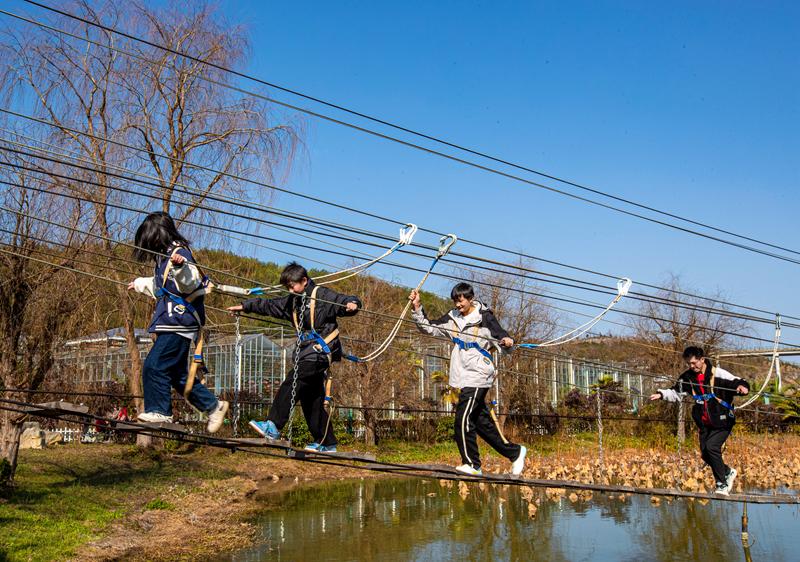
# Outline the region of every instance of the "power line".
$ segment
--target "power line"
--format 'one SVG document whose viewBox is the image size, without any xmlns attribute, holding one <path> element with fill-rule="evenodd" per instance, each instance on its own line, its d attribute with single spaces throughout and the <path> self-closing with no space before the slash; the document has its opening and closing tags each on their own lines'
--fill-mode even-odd
<svg viewBox="0 0 800 562">
<path fill-rule="evenodd" d="M 226 176 L 236 180 L 272 189 L 321 204 L 399 225 L 406 224 L 400 221 L 317 198 L 269 184 L 180 160 L 176 160 L 180 164 Z M 463 238 L 459 238 L 462 242 L 524 258 L 530 259 L 615 280 L 620 277 L 516 251 Z M 149 152 L 144 149 L 75 129 L 35 117 L 0 108 L 1 112 L 95 139 L 110 143 L 140 152 Z M 604 285 L 528 268 L 518 264 L 510 264 L 461 253 L 455 250 L 450 252 L 451 255 L 470 259 L 547 276 L 597 287 L 605 288 Z M 685 296 L 761 313 L 775 314 L 771 311 L 734 303 L 720 299 L 698 295 L 677 289 L 661 287 L 637 280 L 637 284 L 661 291 Z M 628 294 L 633 298 L 638 295 L 671 302 L 680 302 L 653 295 L 638 292 L 634 290 Z M 422 227 L 421 231 L 440 236 L 444 233 Z M 383 236 L 363 229 L 354 229 L 362 233 L 375 236 Z M 782 314 L 783 318 L 800 320 L 800 317 Z M 274 208 L 264 209 L 264 212 L 275 213 Z M 341 225 L 327 221 L 331 226 L 343 227 Z M 173 159 L 165 155 L 155 153 L 156 156 Z M 431 247 L 415 243 L 415 245 L 431 249 Z"/>
<path fill-rule="evenodd" d="M 9 251 L 0 247 L 0 253 L 15 255 L 27 259 L 76 273 L 83 274 L 98 279 L 118 284 L 125 285 L 127 283 L 87 272 L 64 265 L 57 264 L 15 252 Z M 540 380 L 544 380 L 558 384 L 575 388 L 591 390 L 593 388 L 549 378 L 538 374 L 531 374 L 505 368 L 497 368 L 498 374 L 502 372 L 508 373 L 512 375 Z M 610 389 L 604 389 L 603 392 L 625 396 L 633 396 L 641 398 L 648 398 L 645 394 L 637 393 L 630 391 L 617 391 Z M 361 309 L 363 312 L 378 316 L 389 316 L 378 312 Z M 256 320 L 262 320 L 261 318 L 245 315 L 240 316 Z M 433 336 L 428 336 L 429 339 L 444 341 L 449 341 Z M 666 378 L 659 375 L 650 375 L 650 377 L 657 379 Z M 214 307 L 207 306 L 207 308 L 221 312 L 226 312 Z M 497 341 L 490 338 L 476 336 L 489 341 Z M 636 374 L 645 375 L 645 373 L 633 371 Z M 543 353 L 537 350 L 532 353 Z M 414 352 L 420 355 L 426 355 L 418 352 Z M 84 263 L 77 260 L 73 260 L 79 263 Z M 269 323 L 275 323 L 267 321 Z"/>
<path fill-rule="evenodd" d="M 651 298 L 633 297 L 637 300 L 657 304 L 657 302 L 649 299 L 654 298 L 668 304 L 692 310 L 700 310 L 720 316 L 726 316 L 746 320 L 750 320 L 765 323 L 772 325 L 775 320 L 762 318 L 730 312 L 723 310 L 715 310 L 705 306 L 696 304 L 693 306 L 677 301 L 656 296 L 647 296 Z M 34 157 L 66 165 L 94 173 L 102 173 L 93 168 L 43 156 L 13 149 L 6 149 L 7 151 L 15 153 Z M 6 163 L 7 166 L 15 167 L 46 174 L 52 177 L 57 177 L 74 181 L 82 181 L 87 184 L 87 180 L 82 180 L 72 177 L 18 165 L 19 164 Z M 309 237 L 308 232 L 315 232 L 285 224 L 252 217 L 246 217 L 272 226 L 274 226 L 279 229 L 286 227 L 297 229 L 306 233 L 305 236 Z M 147 185 L 151 185 L 158 188 L 158 184 L 114 173 L 105 170 L 102 174 Z M 149 196 L 127 189 L 116 186 L 96 184 L 101 187 L 124 192 L 139 196 L 155 198 L 160 200 L 160 198 L 155 196 Z M 535 280 L 564 285 L 575 288 L 611 294 L 609 291 L 599 291 L 595 289 L 573 285 L 541 278 L 532 278 Z M 570 302 L 589 306 L 601 307 L 603 306 L 595 303 L 589 304 L 568 299 L 561 299 L 552 296 L 535 293 L 530 293 L 537 296 Z M 236 213 L 220 209 L 204 206 L 203 209 L 212 212 L 217 212 L 236 217 L 242 217 L 241 213 Z M 352 241 L 373 246 L 377 246 L 377 244 L 371 242 L 333 234 L 332 236 L 339 239 Z M 207 198 L 215 201 L 228 202 L 225 197 L 208 195 Z M 616 310 L 621 313 L 631 314 L 641 316 L 640 314 L 622 309 Z M 187 190 L 174 187 L 173 190 L 180 192 L 191 193 Z M 261 210 L 256 207 L 249 206 L 244 204 L 239 204 L 240 208 L 242 206 L 256 210 Z M 800 325 L 785 323 L 784 325 L 788 327 L 800 327 Z M 475 265 L 472 267 L 478 267 L 482 269 L 494 270 L 483 266 Z M 458 263 L 448 259 L 443 259 L 448 263 Z M 498 262 L 493 262 L 499 265 L 508 265 Z M 421 257 L 425 257 L 420 254 L 413 254 Z M 483 259 L 470 256 L 473 259 Z M 36 147 L 27 147 L 36 150 Z M 407 253 L 414 253 L 406 250 Z M 177 198 L 177 202 L 182 203 Z M 315 239 L 311 235 L 310 238 Z"/>
<path fill-rule="evenodd" d="M 17 184 L 0 180 L 0 184 L 9 185 L 73 199 L 85 201 L 90 201 L 75 195 L 53 192 L 27 185 Z M 525 291 L 520 289 L 512 289 L 515 291 L 551 299 L 568 302 L 585 306 L 593 306 L 596 308 L 602 308 L 602 305 L 591 305 L 578 301 L 558 297 L 554 297 L 529 291 Z M 769 343 L 773 343 L 769 340 L 754 336 L 721 330 L 717 330 L 721 334 L 728 335 Z M 672 322 L 672 320 L 655 317 L 635 312 L 620 309 L 618 312 L 643 318 L 668 321 Z M 121 205 L 115 203 L 103 203 L 110 207 L 139 213 L 143 210 Z M 48 175 L 74 180 L 78 179 L 49 172 Z M 250 235 L 284 243 L 288 243 L 279 239 L 264 237 L 260 235 L 252 234 Z M 437 276 L 449 278 L 455 280 L 459 280 L 459 278 L 454 276 L 438 273 Z M 474 281 L 477 284 L 504 288 L 493 284 L 479 281 Z M 231 275 L 230 273 L 206 267 L 210 271 L 216 271 L 224 275 Z M 413 271 L 422 272 L 422 269 L 405 266 L 400 266 Z M 219 226 L 215 227 L 221 230 L 239 232 L 234 230 Z M 25 167 L 13 164 L 0 163 L 0 164 L 23 168 Z M 317 249 L 312 246 L 300 244 L 295 245 L 308 248 Z M 234 277 L 255 283 L 258 282 L 232 275 Z M 682 322 L 674 322 L 679 325 L 688 326 L 690 325 Z M 95 183 L 89 180 L 78 180 L 90 184 Z M 28 215 L 32 220 L 40 220 L 39 217 L 35 217 Z M 326 250 L 330 253 L 340 253 L 330 250 Z M 191 224 L 193 221 L 185 221 Z M 146 195 L 138 194 L 145 197 Z"/>
<path fill-rule="evenodd" d="M 52 7 L 30 0 L 24 0 L 28 3 L 61 15 L 170 53 L 249 80 L 278 89 L 369 120 L 450 147 L 572 186 L 596 194 L 665 216 L 718 232 L 798 255 L 797 251 L 718 228 L 644 205 L 592 188 L 553 176 L 471 149 L 388 122 L 251 76 L 246 74 L 164 46 Z M 791 263 L 800 264 L 798 260 L 693 230 L 577 195 L 475 162 L 407 141 L 266 96 L 201 76 L 207 82 L 258 98 L 374 136 L 475 168 L 584 202 L 656 224 Z M 0 10 L 3 14 L 20 19 L 65 35 L 151 63 L 146 58 L 109 45 L 103 45 L 42 23 Z"/>
</svg>

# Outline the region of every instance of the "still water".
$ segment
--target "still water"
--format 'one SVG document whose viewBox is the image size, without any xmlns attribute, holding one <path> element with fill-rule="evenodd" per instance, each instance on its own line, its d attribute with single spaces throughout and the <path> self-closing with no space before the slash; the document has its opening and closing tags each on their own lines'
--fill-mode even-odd
<svg viewBox="0 0 800 562">
<path fill-rule="evenodd" d="M 534 497 L 542 499 L 534 518 L 530 519 L 528 503 L 522 497 L 520 488 L 470 485 L 466 498 L 456 483 L 452 488 L 442 487 L 437 480 L 410 479 L 345 482 L 296 489 L 276 499 L 259 522 L 262 542 L 254 547 L 221 556 L 218 560 L 242 562 L 269 561 L 348 561 L 541 560 L 556 561 L 609 560 L 617 561 L 718 560 L 731 561 L 746 560 L 741 541 L 741 505 L 727 502 L 711 502 L 705 505 L 680 499 L 653 505 L 647 496 L 629 496 L 624 503 L 595 493 L 591 501 L 571 503 L 567 497 L 551 502 L 539 490 Z M 752 505 L 748 506 L 752 561 L 800 561 L 800 507 Z"/>
</svg>

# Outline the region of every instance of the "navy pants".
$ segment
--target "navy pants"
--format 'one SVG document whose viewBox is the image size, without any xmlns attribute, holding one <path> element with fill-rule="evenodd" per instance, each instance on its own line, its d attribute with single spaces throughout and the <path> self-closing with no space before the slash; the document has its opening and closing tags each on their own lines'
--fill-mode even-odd
<svg viewBox="0 0 800 562">
<path fill-rule="evenodd" d="M 193 342 L 189 339 L 175 333 L 159 333 L 155 342 L 145 360 L 142 373 L 144 392 L 145 412 L 152 413 L 159 413 L 168 416 L 172 416 L 171 388 L 173 388 L 182 395 L 188 375 L 188 355 Z M 203 412 L 210 412 L 218 406 L 218 399 L 199 381 L 195 380 L 187 400 L 196 408 Z"/>
<path fill-rule="evenodd" d="M 711 467 L 716 483 L 725 483 L 730 468 L 724 463 L 722 456 L 722 447 L 731 432 L 729 429 L 720 429 L 704 426 L 699 429 L 699 440 L 702 459 Z"/>
<path fill-rule="evenodd" d="M 463 387 L 460 392 L 456 409 L 455 428 L 455 437 L 463 463 L 477 469 L 481 467 L 477 438 L 477 434 L 482 438 L 500 454 L 512 461 L 517 459 L 521 451 L 520 445 L 504 442 L 497 427 L 491 418 L 490 413 L 485 401 L 489 388 Z"/>
<path fill-rule="evenodd" d="M 300 402 L 310 432 L 315 442 L 328 446 L 336 445 L 337 441 L 327 412 L 324 407 L 326 373 L 329 365 L 327 359 L 323 358 L 316 361 L 299 361 L 297 369 L 297 382 L 295 390 L 295 403 Z M 293 383 L 294 371 L 287 373 L 286 378 L 280 386 L 272 403 L 268 417 L 276 426 L 280 430 L 286 425 L 289 419 L 291 407 L 291 394 Z"/>
</svg>

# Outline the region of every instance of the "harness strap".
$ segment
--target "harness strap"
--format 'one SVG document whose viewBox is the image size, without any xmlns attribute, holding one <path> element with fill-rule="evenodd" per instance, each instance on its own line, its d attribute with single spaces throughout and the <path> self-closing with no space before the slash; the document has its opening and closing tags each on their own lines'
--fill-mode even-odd
<svg viewBox="0 0 800 562">
<path fill-rule="evenodd" d="M 309 307 L 309 315 L 310 331 L 303 330 L 299 323 L 296 310 L 293 306 L 292 312 L 294 325 L 298 335 L 298 339 L 300 343 L 313 340 L 317 342 L 316 347 L 322 352 L 328 355 L 329 363 L 331 362 L 331 352 L 329 344 L 339 336 L 339 328 L 335 329 L 323 338 L 315 329 L 315 312 L 316 296 L 319 286 L 315 286 L 312 291 L 310 297 L 311 301 Z"/>
<path fill-rule="evenodd" d="M 715 372 L 716 368 L 712 365 L 711 370 L 712 375 L 709 382 L 708 387 L 710 390 L 710 392 L 703 394 L 693 394 L 693 399 L 697 401 L 707 402 L 707 401 L 712 399 L 716 399 L 718 403 L 728 410 L 733 411 L 735 407 L 730 403 L 720 398 L 713 392 L 715 376 Z"/>
<path fill-rule="evenodd" d="M 478 341 L 467 342 L 456 336 L 451 337 L 452 341 L 460 350 L 465 351 L 471 349 L 476 349 L 486 358 L 493 362 L 493 358 L 490 352 L 482 347 L 476 342 Z M 473 336 L 477 337 L 479 330 L 479 326 L 473 326 Z"/>
<path fill-rule="evenodd" d="M 190 364 L 186 382 L 183 393 L 184 396 L 187 400 L 195 382 L 198 378 L 198 371 L 200 374 L 199 380 L 202 384 L 203 380 L 202 374 L 208 372 L 204 362 L 203 354 L 204 340 L 204 336 L 201 328 L 198 337 L 198 341 Z"/>
<path fill-rule="evenodd" d="M 203 374 L 208 372 L 204 362 L 203 353 L 204 341 L 203 324 L 197 310 L 191 303 L 206 292 L 206 287 L 210 285 L 208 278 L 204 275 L 199 287 L 184 298 L 165 289 L 169 274 L 173 268 L 172 258 L 176 255 L 182 246 L 178 246 L 170 253 L 162 278 L 162 285 L 155 293 L 155 298 L 167 298 L 177 304 L 182 306 L 193 315 L 198 323 L 198 338 L 190 365 L 186 383 L 184 388 L 183 395 L 187 400 L 196 379 L 198 381 L 198 371 L 200 375 L 199 380 L 203 383 Z"/>
</svg>

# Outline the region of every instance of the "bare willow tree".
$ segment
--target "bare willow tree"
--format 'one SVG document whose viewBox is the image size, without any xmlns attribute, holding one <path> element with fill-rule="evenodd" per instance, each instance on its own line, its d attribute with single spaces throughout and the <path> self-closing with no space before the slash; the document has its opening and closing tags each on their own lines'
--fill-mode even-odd
<svg viewBox="0 0 800 562">
<path fill-rule="evenodd" d="M 38 389 L 52 368 L 54 359 L 54 342 L 66 332 L 73 312 L 78 307 L 85 292 L 73 273 L 68 272 L 65 267 L 74 267 L 82 237 L 73 230 L 59 228 L 37 221 L 32 217 L 51 216 L 58 212 L 64 215 L 71 226 L 79 227 L 79 215 L 74 205 L 65 204 L 52 194 L 27 190 L 31 178 L 28 172 L 14 167 L 20 165 L 21 159 L 2 151 L 8 144 L 0 143 L 0 265 L 0 389 L 5 399 L 20 402 L 31 401 L 33 395 L 16 389 Z M 13 482 L 24 415 L 18 411 L 20 405 L 5 401 L 0 408 L 0 489 Z M 42 240 L 58 240 L 58 243 L 43 243 Z"/>
<path fill-rule="evenodd" d="M 126 331 L 131 360 L 128 376 L 130 393 L 141 396 L 141 364 L 134 331 L 137 316 L 137 302 L 126 294 L 125 283 L 131 274 L 120 271 L 118 241 L 130 239 L 144 212 L 162 210 L 174 215 L 196 243 L 218 241 L 204 225 L 224 222 L 240 225 L 246 217 L 229 197 L 240 196 L 251 202 L 269 203 L 272 191 L 235 178 L 248 176 L 262 181 L 287 172 L 297 144 L 296 128 L 278 122 L 282 120 L 263 99 L 233 90 L 233 75 L 178 53 L 225 68 L 240 68 L 246 61 L 249 46 L 243 30 L 226 24 L 215 10 L 203 3 L 173 4 L 163 9 L 138 2 L 92 3 L 82 0 L 67 2 L 61 7 L 91 23 L 54 15 L 50 29 L 26 25 L 7 29 L 0 47 L 5 104 L 26 108 L 20 111 L 40 119 L 32 129 L 38 142 L 15 148 L 39 184 L 80 202 L 80 212 L 91 218 L 87 227 L 103 249 L 106 257 L 95 264 L 118 282 L 100 290 L 116 291 L 119 316 Z M 168 50 L 131 40 L 91 24 L 116 27 Z M 211 209 L 232 211 L 233 215 L 215 214 Z M 18 127 L 31 122 L 18 118 Z M 62 212 L 50 216 L 63 220 Z"/>
<path fill-rule="evenodd" d="M 648 299 L 640 302 L 638 309 L 639 316 L 633 316 L 630 322 L 637 340 L 647 345 L 642 347 L 648 370 L 655 372 L 677 372 L 683 367 L 681 355 L 684 348 L 691 345 L 702 346 L 707 354 L 737 344 L 739 337 L 735 334 L 744 334 L 747 324 L 740 319 L 727 315 L 730 309 L 716 301 L 724 300 L 722 293 L 703 295 L 681 281 L 680 277 L 672 275 L 664 284 L 664 288 Z"/>
</svg>

